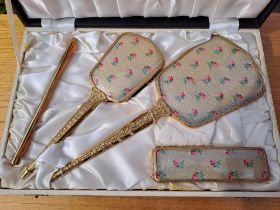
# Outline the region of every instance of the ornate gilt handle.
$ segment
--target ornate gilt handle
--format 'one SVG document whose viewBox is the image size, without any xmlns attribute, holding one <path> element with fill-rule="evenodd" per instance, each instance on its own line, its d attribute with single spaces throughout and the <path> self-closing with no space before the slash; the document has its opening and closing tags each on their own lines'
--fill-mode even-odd
<svg viewBox="0 0 280 210">
<path fill-rule="evenodd" d="M 26 166 L 19 177 L 24 178 L 35 170 L 36 162 L 37 159 L 44 151 L 52 145 L 58 143 L 64 139 L 79 123 L 81 121 L 88 115 L 91 110 L 95 109 L 96 106 L 102 102 L 108 101 L 106 95 L 102 91 L 95 87 L 92 90 L 90 97 L 86 102 L 84 102 L 76 112 L 67 122 L 56 135 L 43 150 L 37 157 L 36 159 L 31 162 L 27 167 Z"/>
<path fill-rule="evenodd" d="M 73 160 L 68 163 L 62 168 L 56 171 L 51 178 L 51 182 L 53 182 L 62 176 L 68 173 L 75 168 L 106 150 L 110 148 L 114 145 L 119 143 L 125 140 L 128 136 L 132 136 L 136 132 L 146 127 L 151 124 L 156 120 L 164 116 L 170 115 L 170 111 L 168 106 L 164 101 L 160 99 L 156 105 L 151 109 L 138 117 L 110 135 L 110 136 L 102 140 L 101 142 L 94 146 L 84 154 L 78 158 Z"/>
</svg>

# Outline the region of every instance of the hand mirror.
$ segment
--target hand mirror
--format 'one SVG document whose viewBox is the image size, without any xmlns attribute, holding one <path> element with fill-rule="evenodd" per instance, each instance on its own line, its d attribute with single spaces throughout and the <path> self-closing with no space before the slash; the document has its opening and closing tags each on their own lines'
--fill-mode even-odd
<svg viewBox="0 0 280 210">
<path fill-rule="evenodd" d="M 154 75 L 164 66 L 164 59 L 161 53 L 152 42 L 151 40 L 135 34 L 129 33 L 124 33 L 120 35 L 94 67 L 90 74 L 90 78 L 93 86 L 91 94 L 88 100 L 84 102 L 72 117 L 68 121 L 44 149 L 63 140 L 81 120 L 101 103 L 106 101 L 117 102 L 122 102 L 126 101 L 138 90 L 154 77 Z M 20 176 L 23 178 L 35 169 L 36 161 L 32 161 L 24 170 Z"/>
<path fill-rule="evenodd" d="M 215 35 L 212 39 L 186 52 L 175 61 L 169 65 L 160 73 L 156 79 L 158 93 L 161 97 L 155 106 L 109 136 L 93 147 L 80 157 L 70 162 L 64 167 L 55 172 L 52 177 L 51 181 L 54 181 L 89 159 L 99 154 L 112 146 L 122 141 L 136 132 L 148 126 L 158 119 L 165 116 L 171 116 L 185 125 L 189 127 L 197 127 L 218 119 L 224 115 L 241 107 L 255 100 L 263 95 L 264 91 L 264 84 L 258 68 L 253 59 L 247 52 L 232 42 L 221 36 Z"/>
</svg>

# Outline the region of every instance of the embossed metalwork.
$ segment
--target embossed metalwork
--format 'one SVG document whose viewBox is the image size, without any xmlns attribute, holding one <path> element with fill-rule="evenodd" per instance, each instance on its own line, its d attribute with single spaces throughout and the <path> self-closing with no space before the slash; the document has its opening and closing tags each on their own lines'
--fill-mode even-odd
<svg viewBox="0 0 280 210">
<path fill-rule="evenodd" d="M 61 141 L 69 134 L 73 127 L 74 126 L 80 122 L 89 112 L 102 102 L 103 102 L 107 101 L 107 97 L 105 93 L 102 92 L 102 91 L 95 87 L 93 87 L 90 97 L 87 101 L 83 103 L 73 116 L 69 119 L 65 125 L 56 135 L 38 156 L 39 157 L 48 147 Z M 20 175 L 21 178 L 24 178 L 35 170 L 36 162 L 37 158 L 34 160 L 26 167 L 24 169 Z"/>
<path fill-rule="evenodd" d="M 74 160 L 69 162 L 66 166 L 60 169 L 54 173 L 51 179 L 51 183 L 60 177 L 66 174 L 86 161 L 94 157 L 104 151 L 108 149 L 112 146 L 123 141 L 136 132 L 148 126 L 161 117 L 170 115 L 170 111 L 168 106 L 161 98 L 154 107 L 141 115 L 120 129 L 116 131 L 96 145 L 95 145 L 89 150 L 84 154 L 78 158 Z"/>
</svg>

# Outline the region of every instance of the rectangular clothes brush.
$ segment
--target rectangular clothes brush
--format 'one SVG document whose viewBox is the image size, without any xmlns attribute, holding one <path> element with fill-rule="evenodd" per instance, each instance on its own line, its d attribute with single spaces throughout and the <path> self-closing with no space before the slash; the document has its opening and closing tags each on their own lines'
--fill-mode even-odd
<svg viewBox="0 0 280 210">
<path fill-rule="evenodd" d="M 156 147 L 153 151 L 154 170 L 153 175 L 154 179 L 159 182 L 173 182 L 198 181 L 233 182 L 231 181 L 240 182 L 264 182 L 269 180 L 269 169 L 266 154 L 264 149 L 257 147 L 222 147 L 200 146 L 175 146 L 171 147 Z"/>
</svg>

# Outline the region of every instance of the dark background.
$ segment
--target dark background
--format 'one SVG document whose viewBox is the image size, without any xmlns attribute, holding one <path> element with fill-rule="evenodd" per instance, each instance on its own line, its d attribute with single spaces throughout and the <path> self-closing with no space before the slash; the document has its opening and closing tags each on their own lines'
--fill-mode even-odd
<svg viewBox="0 0 280 210">
<path fill-rule="evenodd" d="M 274 12 L 278 12 L 279 14 L 280 10 L 280 4 L 278 4 L 278 5 L 274 10 Z"/>
<path fill-rule="evenodd" d="M 4 2 L 4 0 L 0 0 L 0 14 L 6 13 Z M 280 4 L 277 4 L 279 5 L 275 8 L 274 12 L 280 12 Z"/>
</svg>

